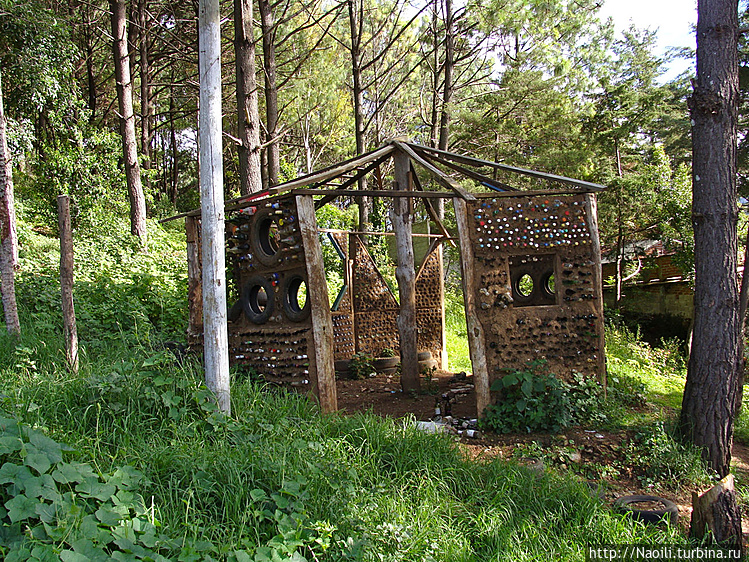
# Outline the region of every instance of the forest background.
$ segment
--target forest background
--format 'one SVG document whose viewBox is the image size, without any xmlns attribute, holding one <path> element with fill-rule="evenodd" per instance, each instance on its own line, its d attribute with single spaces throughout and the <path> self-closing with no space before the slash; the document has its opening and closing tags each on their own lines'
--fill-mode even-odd
<svg viewBox="0 0 749 562">
<path fill-rule="evenodd" d="M 662 238 L 678 247 L 688 263 L 690 254 L 690 148 L 688 110 L 689 75 L 663 82 L 666 59 L 655 55 L 655 32 L 633 28 L 616 36 L 612 22 L 597 18 L 598 3 L 592 0 L 452 2 L 443 0 L 423 3 L 350 1 L 344 2 L 262 2 L 254 9 L 258 20 L 253 22 L 260 139 L 252 149 L 261 156 L 263 184 L 272 185 L 376 147 L 389 137 L 406 136 L 417 142 L 490 160 L 603 183 L 611 188 L 599 198 L 604 248 L 619 248 L 635 238 Z M 68 193 L 74 201 L 74 225 L 81 235 L 117 224 L 128 216 L 127 159 L 123 155 L 112 38 L 113 12 L 126 14 L 127 55 L 132 81 L 136 148 L 148 218 L 160 218 L 198 206 L 197 163 L 198 72 L 197 3 L 184 1 L 135 0 L 43 2 L 1 0 L 0 59 L 19 218 L 32 228 L 55 231 L 57 194 Z M 237 196 L 241 190 L 239 157 L 242 134 L 238 131 L 233 13 L 237 6 L 223 2 L 225 196 Z M 384 202 L 374 201 L 372 209 L 359 209 L 359 220 L 383 229 L 388 218 Z M 745 175 L 746 151 L 742 150 L 741 178 Z M 672 56 L 692 57 L 694 53 L 680 52 Z"/>
</svg>

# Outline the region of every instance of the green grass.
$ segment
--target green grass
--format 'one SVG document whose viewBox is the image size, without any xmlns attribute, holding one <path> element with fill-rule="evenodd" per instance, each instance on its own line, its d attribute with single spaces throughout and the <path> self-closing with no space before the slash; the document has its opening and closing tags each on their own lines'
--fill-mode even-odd
<svg viewBox="0 0 749 562">
<path fill-rule="evenodd" d="M 271 390 L 239 377 L 232 381 L 232 418 L 218 414 L 202 381 L 201 367 L 191 360 L 180 366 L 159 344 L 178 335 L 176 328 L 184 318 L 184 278 L 182 237 L 153 228 L 151 250 L 139 254 L 125 235 L 81 242 L 86 251 L 79 261 L 77 294 L 82 336 L 81 370 L 76 376 L 65 372 L 53 271 L 49 240 L 28 234 L 19 286 L 24 335 L 21 341 L 0 335 L 0 417 L 12 417 L 72 449 L 64 454 L 64 464 L 83 463 L 97 471 L 96 486 L 104 486 L 118 467 L 132 466 L 143 474 L 134 496 L 107 495 L 87 500 L 96 520 L 74 514 L 75 494 L 45 531 L 33 510 L 24 512 L 26 533 L 0 506 L 0 555 L 21 560 L 33 551 L 58 559 L 64 549 L 100 548 L 102 561 L 146 548 L 155 559 L 282 560 L 464 561 L 583 560 L 586 544 L 684 542 L 674 529 L 644 527 L 615 515 L 576 478 L 549 474 L 540 475 L 505 460 L 469 461 L 449 437 L 419 433 L 408 420 L 381 419 L 369 414 L 321 416 L 315 405 L 302 396 Z M 658 356 L 644 348 L 625 356 L 635 342 L 621 339 L 620 393 L 630 393 L 638 380 L 655 381 L 662 375 L 642 373 Z M 460 299 L 448 299 L 448 345 L 454 371 L 470 369 Z M 0 462 L 22 468 L 39 459 L 22 455 L 12 440 L 0 439 Z M 15 483 L 0 482 L 0 504 L 23 500 Z M 647 453 L 655 458 L 667 447 L 660 433 L 653 433 Z M 118 528 L 107 526 L 108 516 L 114 508 L 128 511 Z M 112 542 L 113 535 L 132 523 L 131 533 Z M 663 386 L 663 400 L 667 402 L 671 387 Z"/>
<path fill-rule="evenodd" d="M 384 420 L 368 415 L 322 417 L 314 405 L 301 396 L 269 391 L 244 380 L 233 385 L 233 418 L 226 419 L 207 406 L 198 368 L 190 364 L 181 369 L 164 354 L 138 348 L 123 356 L 85 361 L 79 376 L 68 375 L 43 359 L 32 369 L 13 365 L 19 354 L 13 341 L 5 338 L 0 349 L 3 409 L 20 420 L 75 448 L 70 457 L 106 474 L 125 464 L 141 470 L 146 480 L 139 493 L 151 501 L 161 531 L 178 541 L 210 541 L 203 555 L 232 559 L 236 550 L 255 555 L 286 548 L 323 560 L 536 560 L 544 556 L 557 560 L 583 560 L 585 544 L 679 540 L 673 530 L 645 528 L 619 518 L 591 496 L 587 487 L 569 478 L 537 474 L 506 461 L 478 462 L 465 460 L 452 440 L 419 432 L 407 421 Z"/>
</svg>

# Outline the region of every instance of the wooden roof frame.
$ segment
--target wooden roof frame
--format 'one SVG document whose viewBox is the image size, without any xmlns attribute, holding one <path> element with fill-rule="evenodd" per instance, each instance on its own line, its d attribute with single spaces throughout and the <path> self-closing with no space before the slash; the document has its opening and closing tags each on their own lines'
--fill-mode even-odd
<svg viewBox="0 0 749 562">
<path fill-rule="evenodd" d="M 392 139 L 377 149 L 256 193 L 228 200 L 225 204 L 225 211 L 238 210 L 270 197 L 292 195 L 323 195 L 316 206 L 320 206 L 339 196 L 409 197 L 424 199 L 431 218 L 436 221 L 444 235 L 447 231 L 438 219 L 429 201 L 436 198 L 459 198 L 466 201 L 486 197 L 506 197 L 555 193 L 590 193 L 604 190 L 607 186 L 576 179 L 479 159 L 424 146 L 401 139 Z M 408 190 L 378 189 L 374 190 L 356 190 L 357 179 L 371 172 L 378 173 L 379 166 L 393 155 L 397 150 L 407 154 L 411 161 L 412 180 Z M 524 191 L 516 189 L 478 171 L 484 167 L 564 185 L 564 189 Z M 451 174 L 438 167 L 439 164 L 453 173 L 476 181 L 492 190 L 490 193 L 472 193 L 465 190 Z M 445 191 L 424 191 L 416 173 L 416 165 L 426 171 Z M 200 208 L 160 220 L 162 223 L 184 217 L 200 215 Z"/>
</svg>

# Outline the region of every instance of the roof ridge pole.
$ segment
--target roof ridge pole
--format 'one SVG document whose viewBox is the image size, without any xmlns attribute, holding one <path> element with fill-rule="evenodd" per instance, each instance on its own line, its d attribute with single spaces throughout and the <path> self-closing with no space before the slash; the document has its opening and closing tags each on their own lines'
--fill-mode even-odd
<svg viewBox="0 0 749 562">
<path fill-rule="evenodd" d="M 200 82 L 199 147 L 203 273 L 203 336 L 206 385 L 215 395 L 219 409 L 230 415 L 230 390 L 226 298 L 224 235 L 224 212 L 222 138 L 220 23 L 219 0 L 199 0 L 199 68 Z"/>
<path fill-rule="evenodd" d="M 420 392 L 419 366 L 417 352 L 416 301 L 414 254 L 412 236 L 412 224 L 411 197 L 394 197 L 391 218 L 396 238 L 397 260 L 396 274 L 400 302 L 397 322 L 399 333 L 401 365 L 401 385 L 404 392 Z M 410 191 L 409 169 L 411 165 L 409 155 L 398 146 L 393 155 L 395 180 L 394 190 Z"/>
</svg>

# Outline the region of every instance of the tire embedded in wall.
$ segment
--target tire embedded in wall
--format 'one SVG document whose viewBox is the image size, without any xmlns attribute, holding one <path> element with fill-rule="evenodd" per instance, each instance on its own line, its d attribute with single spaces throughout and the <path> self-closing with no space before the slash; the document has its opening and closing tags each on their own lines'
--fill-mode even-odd
<svg viewBox="0 0 749 562">
<path fill-rule="evenodd" d="M 270 208 L 266 208 L 257 212 L 254 217 L 252 229 L 252 235 L 250 241 L 253 253 L 259 262 L 266 266 L 273 266 L 279 263 L 280 255 L 278 244 L 273 235 L 274 227 L 277 228 L 276 217 L 276 211 Z"/>
<path fill-rule="evenodd" d="M 272 316 L 274 308 L 274 290 L 271 281 L 260 275 L 256 275 L 251 277 L 243 287 L 241 299 L 243 309 L 248 319 L 255 324 L 264 324 Z"/>
<path fill-rule="evenodd" d="M 300 307 L 298 298 L 300 289 L 303 283 L 306 285 L 306 280 L 302 275 L 296 274 L 291 274 L 284 280 L 282 288 L 282 303 L 284 312 L 286 317 L 293 322 L 300 322 L 306 320 L 310 314 L 310 302 L 308 297 L 303 306 Z"/>
</svg>

